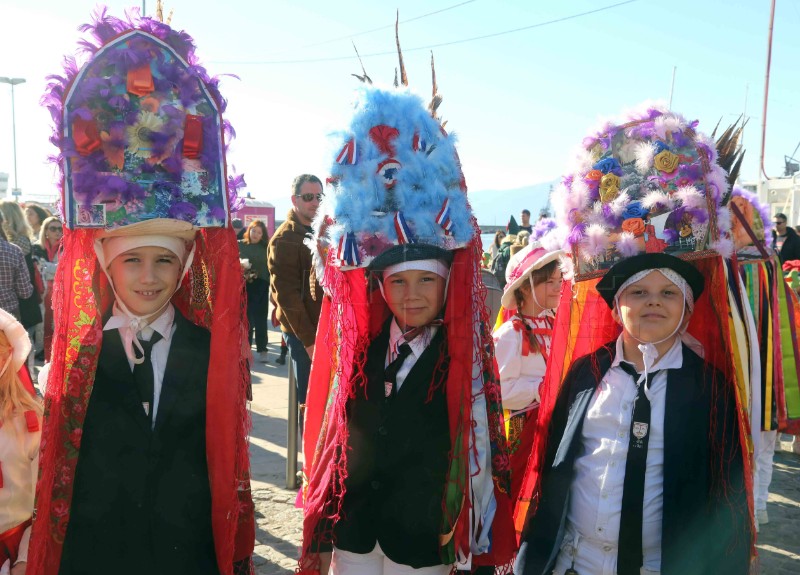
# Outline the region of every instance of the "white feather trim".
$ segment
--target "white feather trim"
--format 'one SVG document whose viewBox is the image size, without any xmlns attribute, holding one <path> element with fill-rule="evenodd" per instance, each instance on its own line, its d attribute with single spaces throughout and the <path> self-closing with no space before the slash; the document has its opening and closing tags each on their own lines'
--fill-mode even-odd
<svg viewBox="0 0 800 575">
<path fill-rule="evenodd" d="M 586 229 L 584 238 L 581 243 L 581 247 L 584 257 L 591 259 L 600 255 L 606 251 L 608 244 L 608 234 L 606 228 L 599 224 L 590 224 Z"/>
<path fill-rule="evenodd" d="M 665 193 L 657 191 L 652 191 L 645 195 L 641 202 L 642 206 L 650 210 L 654 210 L 656 208 L 662 208 L 671 209 L 673 206 L 673 200 Z"/>
<path fill-rule="evenodd" d="M 616 244 L 617 251 L 624 257 L 629 257 L 635 255 L 640 251 L 636 237 L 631 232 L 622 232 L 619 236 L 619 238 Z"/>
<path fill-rule="evenodd" d="M 652 169 L 654 158 L 656 151 L 656 147 L 654 142 L 637 142 L 635 146 L 635 165 L 638 172 L 643 175 L 647 174 Z"/>
<path fill-rule="evenodd" d="M 726 235 L 722 235 L 719 239 L 712 243 L 710 247 L 714 250 L 718 252 L 723 258 L 727 259 L 731 258 L 734 251 L 734 244 L 730 237 Z"/>
</svg>

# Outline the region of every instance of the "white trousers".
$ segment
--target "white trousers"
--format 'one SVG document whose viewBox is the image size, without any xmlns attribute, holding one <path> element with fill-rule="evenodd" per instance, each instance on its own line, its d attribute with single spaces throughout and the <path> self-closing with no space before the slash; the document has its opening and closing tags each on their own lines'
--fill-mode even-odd
<svg viewBox="0 0 800 575">
<path fill-rule="evenodd" d="M 761 440 L 755 458 L 754 505 L 756 511 L 766 509 L 768 494 L 773 472 L 773 461 L 775 449 L 775 444 L 777 431 L 761 431 Z"/>
<path fill-rule="evenodd" d="M 608 543 L 577 536 L 573 528 L 568 526 L 560 551 L 556 559 L 553 575 L 563 575 L 574 563 L 574 568 L 580 575 L 617 575 L 617 565 L 618 547 Z M 640 567 L 640 575 L 660 575 L 660 571 L 647 569 L 646 567 Z M 647 549 L 644 556 L 648 555 Z"/>
<path fill-rule="evenodd" d="M 354 553 L 338 549 L 334 547 L 332 556 L 330 574 L 335 575 L 448 575 L 453 567 L 446 565 L 442 565 L 419 568 L 415 568 L 393 562 L 385 555 L 376 541 L 376 546 L 371 552 L 364 554 Z"/>
</svg>

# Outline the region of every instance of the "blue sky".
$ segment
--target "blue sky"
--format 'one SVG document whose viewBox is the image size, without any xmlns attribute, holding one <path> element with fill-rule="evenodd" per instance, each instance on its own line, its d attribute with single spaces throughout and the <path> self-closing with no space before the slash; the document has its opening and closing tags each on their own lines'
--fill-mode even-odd
<svg viewBox="0 0 800 575">
<path fill-rule="evenodd" d="M 280 214 L 288 208 L 289 183 L 297 173 L 311 172 L 325 178 L 336 144 L 327 134 L 346 125 L 357 80 L 349 74 L 361 71 L 351 46 L 354 41 L 374 82 L 391 84 L 396 64 L 393 27 L 396 9 L 400 9 L 400 37 L 411 87 L 427 98 L 430 92 L 430 49 L 415 49 L 449 43 L 433 49 L 442 104 L 439 111 L 459 140 L 459 151 L 469 188 L 474 191 L 518 188 L 557 178 L 566 169 L 575 147 L 600 118 L 612 116 L 647 99 L 669 99 L 673 67 L 677 67 L 672 109 L 700 121 L 700 128 L 710 132 L 721 118 L 725 126 L 745 111 L 751 120 L 744 134 L 747 156 L 742 177 L 752 180 L 757 176 L 770 0 L 640 0 L 564 21 L 474 41 L 463 40 L 530 26 L 613 5 L 622 0 L 510 0 L 338 1 L 172 0 L 164 11 L 174 10 L 173 27 L 186 30 L 195 39 L 201 59 L 212 74 L 236 74 L 223 80 L 222 93 L 230 101 L 227 114 L 237 133 L 228 161 L 245 175 L 251 195 L 275 203 Z M 50 154 L 48 113 L 38 105 L 48 73 L 59 72 L 62 56 L 75 52 L 79 24 L 89 21 L 96 3 L 79 0 L 0 1 L 4 48 L 0 61 L 0 76 L 25 77 L 28 82 L 16 88 L 18 180 L 24 196 L 55 193 L 54 172 L 45 159 Z M 777 0 L 766 146 L 766 171 L 771 177 L 782 174 L 784 154 L 791 154 L 800 140 L 800 75 L 796 74 L 800 49 L 800 0 Z M 0 172 L 8 172 L 13 186 L 10 88 L 0 83 Z M 135 3 L 111 1 L 106 3 L 116 16 Z M 147 0 L 148 14 L 155 11 L 155 0 Z"/>
</svg>

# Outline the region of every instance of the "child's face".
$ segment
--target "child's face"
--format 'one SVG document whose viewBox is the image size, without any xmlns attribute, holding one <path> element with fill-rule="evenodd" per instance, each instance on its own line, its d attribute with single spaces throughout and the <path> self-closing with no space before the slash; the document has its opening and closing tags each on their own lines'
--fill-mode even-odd
<svg viewBox="0 0 800 575">
<path fill-rule="evenodd" d="M 160 247 L 149 246 L 134 248 L 117 256 L 110 264 L 108 271 L 113 282 L 116 293 L 131 313 L 141 317 L 149 318 L 161 309 L 174 293 L 181 275 L 182 263 L 174 253 L 167 249 Z"/>
<path fill-rule="evenodd" d="M 675 334 L 681 320 L 688 321 L 689 312 L 682 314 L 686 304 L 683 294 L 675 284 L 657 271 L 653 271 L 645 277 L 627 287 L 619 296 L 619 313 L 615 309 L 612 315 L 617 322 L 621 323 L 626 333 L 645 343 L 655 343 L 666 339 Z"/>
<path fill-rule="evenodd" d="M 536 301 L 546 309 L 553 309 L 557 307 L 559 303 L 562 284 L 562 272 L 557 266 L 548 279 L 538 284 L 535 284 L 533 288 L 536 296 Z"/>
<path fill-rule="evenodd" d="M 430 271 L 412 270 L 405 270 L 391 275 L 383 280 L 385 299 L 400 328 L 404 330 L 415 327 L 423 326 L 435 319 L 443 307 L 446 281 L 440 276 Z"/>
</svg>

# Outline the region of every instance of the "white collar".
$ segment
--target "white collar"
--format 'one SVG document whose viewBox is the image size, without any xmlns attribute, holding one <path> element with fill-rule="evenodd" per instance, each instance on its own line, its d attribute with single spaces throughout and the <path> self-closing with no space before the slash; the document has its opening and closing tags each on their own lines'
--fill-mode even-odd
<svg viewBox="0 0 800 575">
<path fill-rule="evenodd" d="M 416 337 L 408 343 L 415 357 L 419 358 L 437 332 L 439 326 L 428 326 Z M 397 323 L 395 318 L 393 318 L 390 326 L 389 343 L 389 350 L 393 353 L 397 353 L 397 348 L 405 342 L 403 339 L 403 332 Z"/>
<path fill-rule="evenodd" d="M 683 354 L 682 349 L 683 341 L 678 336 L 671 347 L 663 356 L 659 357 L 651 368 L 651 371 L 657 369 L 677 369 L 682 367 Z M 616 352 L 611 367 L 617 367 L 622 361 L 631 362 L 624 359 L 623 337 L 621 333 L 616 342 Z"/>
</svg>

